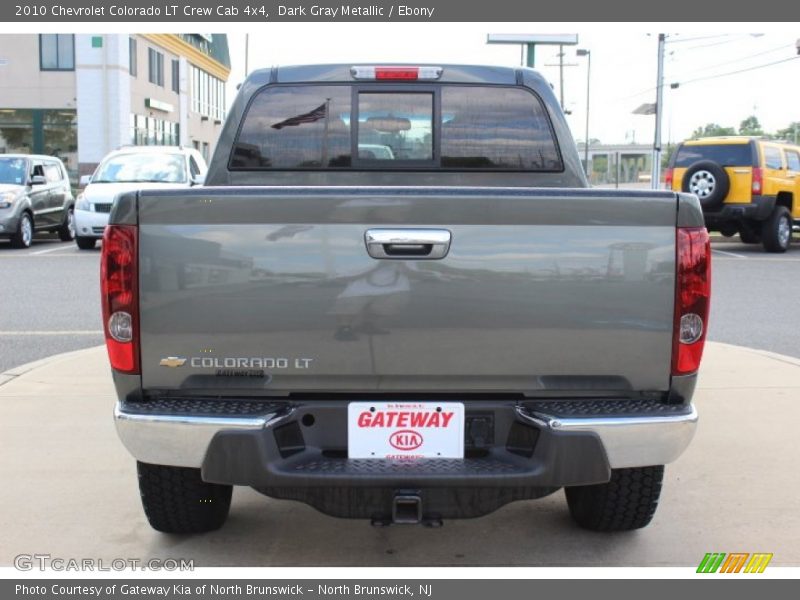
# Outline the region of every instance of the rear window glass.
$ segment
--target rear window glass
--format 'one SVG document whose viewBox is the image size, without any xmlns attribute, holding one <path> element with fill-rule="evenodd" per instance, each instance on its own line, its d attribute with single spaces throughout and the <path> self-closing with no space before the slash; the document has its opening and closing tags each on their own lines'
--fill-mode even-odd
<svg viewBox="0 0 800 600">
<path fill-rule="evenodd" d="M 347 86 L 293 86 L 269 88 L 259 93 L 253 100 L 244 119 L 230 162 L 231 168 L 256 169 L 338 168 L 350 166 L 351 160 L 350 114 L 351 106 L 351 88 Z"/>
<path fill-rule="evenodd" d="M 523 89 L 492 86 L 438 86 L 434 88 L 382 89 L 375 86 L 357 87 L 357 94 L 350 85 L 304 85 L 300 86 L 275 86 L 264 89 L 253 98 L 242 123 L 230 161 L 230 169 L 342 169 L 440 168 L 462 170 L 562 171 L 563 166 L 548 117 L 538 97 Z"/>
<path fill-rule="evenodd" d="M 562 166 L 548 119 L 540 102 L 536 97 L 522 89 L 489 87 L 478 88 L 466 87 L 445 87 L 442 91 L 442 167 L 472 169 L 511 169 L 540 171 L 561 170 Z"/>
<path fill-rule="evenodd" d="M 699 160 L 709 160 L 723 166 L 753 166 L 754 164 L 752 148 L 750 144 L 720 144 L 716 145 L 684 145 L 677 151 L 674 167 L 688 167 Z"/>
<path fill-rule="evenodd" d="M 397 161 L 409 160 L 414 161 L 433 161 L 433 92 L 415 93 L 395 93 L 363 92 L 358 94 L 358 158 L 366 160 Z"/>
</svg>

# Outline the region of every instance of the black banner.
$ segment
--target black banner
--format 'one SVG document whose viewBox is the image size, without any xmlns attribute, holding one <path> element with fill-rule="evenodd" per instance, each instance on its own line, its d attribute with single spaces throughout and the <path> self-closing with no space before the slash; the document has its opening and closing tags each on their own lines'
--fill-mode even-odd
<svg viewBox="0 0 800 600">
<path fill-rule="evenodd" d="M 660 21 L 693 23 L 704 22 L 754 22 L 780 15 L 781 22 L 800 21 L 800 3 L 783 0 L 761 0 L 756 11 L 749 3 L 723 3 L 717 0 L 672 0 L 658 3 L 639 0 L 608 0 L 602 3 L 591 0 L 576 0 L 569 2 L 494 0 L 481 2 L 460 0 L 409 0 L 405 2 L 306 0 L 277 2 L 270 0 L 94 0 L 14 0 L 0 4 L 0 21 L 9 22 L 208 22 L 226 23 L 243 22 L 256 24 L 273 21 L 282 22 L 479 22 L 487 21 L 582 22 L 613 22 Z"/>
<path fill-rule="evenodd" d="M 655 600 L 671 600 L 696 593 L 723 595 L 728 600 L 734 600 L 758 594 L 759 598 L 791 597 L 789 586 L 795 582 L 775 579 L 756 580 L 739 578 L 695 580 L 536 580 L 514 579 L 485 581 L 477 580 L 407 579 L 400 576 L 393 579 L 338 579 L 225 580 L 221 579 L 201 580 L 132 579 L 104 580 L 5 580 L 0 583 L 0 596 L 6 600 L 86 600 L 90 599 L 113 600 L 204 600 L 208 599 L 225 600 L 295 600 L 302 597 L 311 600 L 359 600 L 374 599 L 397 600 L 485 600 L 490 597 L 505 600 L 529 600 L 533 598 L 603 598 L 609 596 Z"/>
</svg>

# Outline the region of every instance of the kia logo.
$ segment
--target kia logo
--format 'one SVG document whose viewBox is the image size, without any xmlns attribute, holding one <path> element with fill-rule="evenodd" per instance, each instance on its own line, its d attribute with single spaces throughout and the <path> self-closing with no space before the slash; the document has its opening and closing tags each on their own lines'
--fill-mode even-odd
<svg viewBox="0 0 800 600">
<path fill-rule="evenodd" d="M 389 441 L 392 447 L 398 450 L 405 451 L 411 451 L 420 447 L 423 443 L 423 438 L 418 432 L 411 430 L 400 430 L 391 434 Z"/>
</svg>

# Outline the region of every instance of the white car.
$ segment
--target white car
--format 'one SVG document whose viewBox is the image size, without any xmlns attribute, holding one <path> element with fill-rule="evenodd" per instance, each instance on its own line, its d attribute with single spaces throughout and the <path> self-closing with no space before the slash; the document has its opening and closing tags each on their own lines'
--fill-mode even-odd
<svg viewBox="0 0 800 600">
<path fill-rule="evenodd" d="M 78 195 L 74 213 L 76 241 L 79 248 L 85 250 L 94 248 L 97 240 L 102 238 L 115 197 L 119 194 L 135 190 L 185 188 L 203 183 L 207 168 L 205 161 L 199 151 L 189 148 L 166 146 L 133 146 L 110 152 L 99 165 L 92 176 L 81 177 L 81 184 L 86 186 L 82 193 Z"/>
</svg>

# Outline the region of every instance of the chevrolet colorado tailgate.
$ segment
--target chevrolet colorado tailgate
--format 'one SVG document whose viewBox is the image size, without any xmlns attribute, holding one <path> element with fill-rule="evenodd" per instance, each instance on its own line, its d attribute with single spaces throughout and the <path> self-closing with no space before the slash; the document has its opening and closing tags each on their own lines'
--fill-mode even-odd
<svg viewBox="0 0 800 600">
<path fill-rule="evenodd" d="M 665 390 L 669 389 L 674 297 L 676 195 L 666 192 L 628 194 L 618 191 L 505 188 L 271 188 L 139 193 L 141 350 L 143 387 L 148 390 L 235 390 L 252 396 L 299 392 L 446 391 L 543 392 Z M 186 361 L 168 368 L 170 356 Z"/>
</svg>

